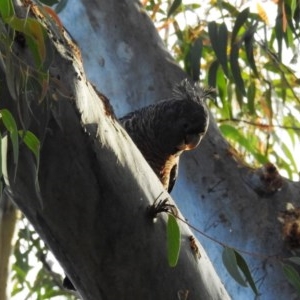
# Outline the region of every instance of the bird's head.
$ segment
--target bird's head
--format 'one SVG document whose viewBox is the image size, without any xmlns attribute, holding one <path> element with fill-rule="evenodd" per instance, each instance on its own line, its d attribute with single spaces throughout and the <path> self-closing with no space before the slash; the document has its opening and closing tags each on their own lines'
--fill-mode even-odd
<svg viewBox="0 0 300 300">
<path fill-rule="evenodd" d="M 180 154 L 182 151 L 189 150 L 196 148 L 205 134 L 207 130 L 209 119 L 208 112 L 203 100 L 209 96 L 212 92 L 211 90 L 204 90 L 196 86 L 192 86 L 186 79 L 174 88 L 173 98 L 170 100 L 166 100 L 162 106 L 163 108 L 163 112 L 159 121 L 162 126 L 158 126 L 159 130 L 156 134 L 160 141 L 160 143 L 164 145 L 164 152 L 171 154 Z"/>
</svg>

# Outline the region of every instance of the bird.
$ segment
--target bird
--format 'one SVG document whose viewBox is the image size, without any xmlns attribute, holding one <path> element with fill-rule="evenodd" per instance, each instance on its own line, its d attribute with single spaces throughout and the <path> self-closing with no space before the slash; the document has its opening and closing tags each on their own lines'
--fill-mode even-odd
<svg viewBox="0 0 300 300">
<path fill-rule="evenodd" d="M 166 190 L 170 193 L 174 186 L 178 173 L 179 159 L 181 154 L 185 151 L 191 150 L 196 148 L 206 134 L 209 122 L 209 115 L 204 100 L 212 96 L 214 92 L 212 89 L 206 89 L 202 88 L 197 84 L 191 84 L 188 79 L 184 79 L 173 87 L 172 97 L 129 113 L 118 119 L 120 123 L 127 132 L 148 163 L 160 180 Z"/>
</svg>

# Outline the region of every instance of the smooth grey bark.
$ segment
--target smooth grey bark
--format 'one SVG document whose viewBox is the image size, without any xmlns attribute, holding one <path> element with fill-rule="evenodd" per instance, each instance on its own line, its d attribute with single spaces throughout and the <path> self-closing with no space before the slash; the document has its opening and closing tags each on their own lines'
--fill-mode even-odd
<svg viewBox="0 0 300 300">
<path fill-rule="evenodd" d="M 233 156 L 231 149 L 219 132 L 212 117 L 208 134 L 197 150 L 184 155 L 179 171 L 179 176 L 173 192 L 174 199 L 190 223 L 219 241 L 238 249 L 253 253 L 253 255 L 243 254 L 249 265 L 263 299 L 292 299 L 297 297 L 295 291 L 289 284 L 283 274 L 278 257 L 285 258 L 293 255 L 282 239 L 281 225 L 277 219 L 279 213 L 285 209 L 287 201 L 299 206 L 299 183 L 283 179 L 283 187 L 272 194 L 263 196 L 256 192 L 258 188 L 265 188 L 260 176 L 259 170 L 251 170 Z M 120 1 L 99 1 L 86 0 L 78 1 L 70 0 L 68 5 L 61 15 L 63 22 L 77 41 L 83 52 L 83 58 L 88 77 L 109 97 L 118 116 L 169 96 L 172 83 L 180 81 L 185 75 L 174 62 L 164 47 L 156 31 L 138 2 L 134 0 Z M 254 295 L 250 288 L 241 287 L 230 277 L 223 265 L 221 255 L 222 247 L 198 234 L 198 236 L 232 297 L 236 299 L 253 299 Z M 73 19 L 81 21 L 75 24 Z"/>
<path fill-rule="evenodd" d="M 189 238 L 191 231 L 181 222 L 182 244 L 178 265 L 174 268 L 168 267 L 166 249 L 166 216 L 160 213 L 155 224 L 147 213 L 147 209 L 164 190 L 160 182 L 126 133 L 118 123 L 104 97 L 100 97 L 86 78 L 79 59 L 69 41 L 64 40 L 63 32 L 49 33 L 51 27 L 48 27 L 49 38 L 47 52 L 53 55 L 50 71 L 50 78 L 46 100 L 38 103 L 38 92 L 34 89 L 20 89 L 23 76 L 17 77 L 23 67 L 27 70 L 27 64 L 31 65 L 30 52 L 26 46 L 15 48 L 19 60 L 8 67 L 10 56 L 10 48 L 1 48 L 3 60 L 0 70 L 1 90 L 1 107 L 6 107 L 13 113 L 19 125 L 24 124 L 39 137 L 42 143 L 38 173 L 34 156 L 24 144 L 20 145 L 19 161 L 16 168 L 10 151 L 8 158 L 8 176 L 9 184 L 5 191 L 6 195 L 12 198 L 53 252 L 75 285 L 80 295 L 84 299 L 187 299 L 230 299 L 200 244 L 201 259 L 196 258 L 190 246 Z M 27 13 L 27 8 L 16 10 L 24 17 Z M 170 196 L 164 191 L 162 199 Z M 38 176 L 39 188 L 35 185 Z M 3 34 L 7 28 L 2 26 Z"/>
</svg>

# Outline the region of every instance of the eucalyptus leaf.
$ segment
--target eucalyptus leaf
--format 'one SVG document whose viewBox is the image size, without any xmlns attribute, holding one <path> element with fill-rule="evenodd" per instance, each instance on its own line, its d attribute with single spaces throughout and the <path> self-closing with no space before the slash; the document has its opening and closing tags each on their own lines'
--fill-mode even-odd
<svg viewBox="0 0 300 300">
<path fill-rule="evenodd" d="M 189 50 L 187 54 L 186 62 L 187 72 L 192 78 L 195 81 L 199 80 L 200 72 L 200 63 L 202 48 L 202 40 L 201 38 L 197 38 L 189 48 Z"/>
<path fill-rule="evenodd" d="M 288 260 L 294 263 L 295 264 L 299 265 L 300 267 L 300 257 L 291 257 L 286 260 Z"/>
<path fill-rule="evenodd" d="M 0 3 L 0 13 L 2 18 L 4 19 L 12 17 L 15 14 L 13 5 L 11 0 L 1 0 Z"/>
<path fill-rule="evenodd" d="M 216 86 L 217 76 L 217 72 L 219 67 L 219 63 L 218 60 L 216 60 L 212 62 L 209 68 L 208 75 L 208 85 L 215 88 Z"/>
<path fill-rule="evenodd" d="M 241 75 L 241 71 L 238 60 L 239 58 L 239 43 L 236 43 L 231 46 L 230 57 L 230 62 L 232 73 L 235 83 L 242 94 L 244 96 L 246 96 L 245 88 L 243 79 Z"/>
<path fill-rule="evenodd" d="M 208 25 L 208 31 L 212 47 L 223 69 L 226 76 L 228 77 L 227 53 L 227 46 L 228 32 L 225 22 L 220 25 L 215 22 L 209 22 Z"/>
<path fill-rule="evenodd" d="M 171 6 L 170 7 L 170 8 L 167 15 L 168 18 L 175 13 L 175 12 L 181 4 L 182 2 L 182 0 L 174 0 Z"/>
<path fill-rule="evenodd" d="M 29 131 L 19 130 L 18 132 L 21 139 L 32 152 L 34 155 L 38 163 L 39 160 L 40 148 L 40 142 L 38 138 L 31 132 Z"/>
<path fill-rule="evenodd" d="M 234 251 L 239 269 L 241 270 L 245 277 L 251 288 L 257 297 L 259 294 L 259 293 L 256 286 L 250 271 L 248 266 L 244 258 L 235 250 Z"/>
<path fill-rule="evenodd" d="M 171 267 L 175 267 L 177 263 L 179 255 L 181 242 L 180 239 L 180 230 L 176 219 L 173 215 L 169 214 L 168 216 L 167 227 L 167 249 L 169 266 Z"/>
<path fill-rule="evenodd" d="M 254 42 L 255 44 L 254 35 L 257 26 L 253 26 L 245 33 L 244 38 L 245 50 L 247 58 L 249 65 L 253 72 L 256 77 L 259 78 L 259 76 L 256 65 L 254 57 Z"/>
<path fill-rule="evenodd" d="M 251 115 L 255 115 L 256 113 L 255 106 L 255 102 L 256 88 L 255 81 L 251 81 L 251 82 L 248 88 L 247 93 L 247 106 L 248 110 Z"/>
<path fill-rule="evenodd" d="M 247 284 L 240 271 L 238 265 L 236 257 L 235 252 L 232 248 L 226 247 L 225 247 L 222 254 L 223 263 L 226 268 L 228 272 L 233 278 L 236 282 L 245 287 L 247 287 Z"/>
<path fill-rule="evenodd" d="M 299 296 L 300 294 L 300 278 L 299 274 L 295 269 L 295 268 L 287 264 L 282 264 L 283 272 L 287 279 L 296 290 L 298 294 Z"/>
<path fill-rule="evenodd" d="M 14 162 L 16 166 L 18 165 L 19 149 L 19 143 L 17 126 L 14 118 L 10 112 L 6 109 L 2 109 L 0 112 L 1 119 L 5 127 L 9 133 L 13 148 L 13 154 Z"/>
<path fill-rule="evenodd" d="M 239 31 L 242 26 L 247 22 L 249 15 L 249 8 L 245 8 L 241 13 L 239 13 L 237 17 L 232 31 L 231 41 L 232 45 L 235 41 Z"/>
</svg>

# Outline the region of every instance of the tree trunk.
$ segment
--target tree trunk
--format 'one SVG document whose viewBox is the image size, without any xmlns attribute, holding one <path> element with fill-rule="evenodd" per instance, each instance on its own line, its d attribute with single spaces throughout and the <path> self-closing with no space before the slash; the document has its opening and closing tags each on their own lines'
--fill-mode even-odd
<svg viewBox="0 0 300 300">
<path fill-rule="evenodd" d="M 174 198 L 187 219 L 199 229 L 222 243 L 250 253 L 250 255 L 241 253 L 248 263 L 263 299 L 290 299 L 295 297 L 295 290 L 289 284 L 283 274 L 279 258 L 293 256 L 288 246 L 283 242 L 281 225 L 277 218 L 286 207 L 287 201 L 299 206 L 299 182 L 292 182 L 276 175 L 269 183 L 265 179 L 270 175 L 267 167 L 254 170 L 245 166 L 221 135 L 212 117 L 209 130 L 203 142 L 198 149 L 184 155 L 180 165 L 179 174 L 173 193 Z M 70 0 L 67 7 L 61 14 L 62 20 L 82 49 L 83 59 L 88 76 L 104 94 L 108 96 L 118 116 L 161 99 L 169 97 L 172 83 L 180 81 L 185 75 L 174 62 L 164 47 L 156 31 L 138 1 L 99 1 L 86 0 L 78 1 Z M 241 287 L 229 276 L 222 263 L 222 246 L 197 234 L 230 294 L 236 299 L 250 299 L 254 297 L 250 288 Z M 272 185 L 277 179 L 280 184 L 273 189 Z M 74 19 L 81 21 L 84 26 L 74 23 Z"/>
<path fill-rule="evenodd" d="M 64 32 L 54 21 L 50 24 L 48 18 L 40 18 L 40 13 L 35 7 L 31 7 L 30 16 L 44 21 L 50 38 L 41 39 L 37 25 L 29 28 L 37 42 L 36 48 L 42 52 L 41 47 L 45 44 L 46 62 L 52 55 L 49 73 L 49 84 L 42 75 L 42 67 L 38 73 L 34 66 L 35 58 L 22 37 L 15 38 L 13 46 L 8 47 L 3 43 L 1 49 L 3 59 L 0 70 L 1 90 L 1 108 L 6 107 L 13 113 L 19 127 L 27 128 L 37 135 L 42 143 L 38 168 L 35 156 L 24 144 L 20 143 L 18 164 L 13 156 L 11 145 L 8 155 L 8 184 L 5 191 L 25 214 L 59 261 L 74 284 L 82 299 L 177 299 L 230 299 L 201 246 L 198 246 L 202 258 L 198 259 L 191 248 L 189 238 L 191 231 L 186 225 L 180 222 L 182 246 L 177 266 L 173 268 L 168 266 L 166 243 L 166 215 L 159 214 L 156 224 L 146 211 L 163 191 L 161 199 L 170 197 L 131 140 L 115 118 L 105 97 L 96 92 L 85 76 L 76 47 L 64 34 Z M 27 8 L 15 7 L 18 14 L 24 18 L 27 14 Z M 3 36 L 9 37 L 7 27 L 0 23 Z M 47 87 L 46 97 L 41 101 L 45 86 Z"/>
</svg>

